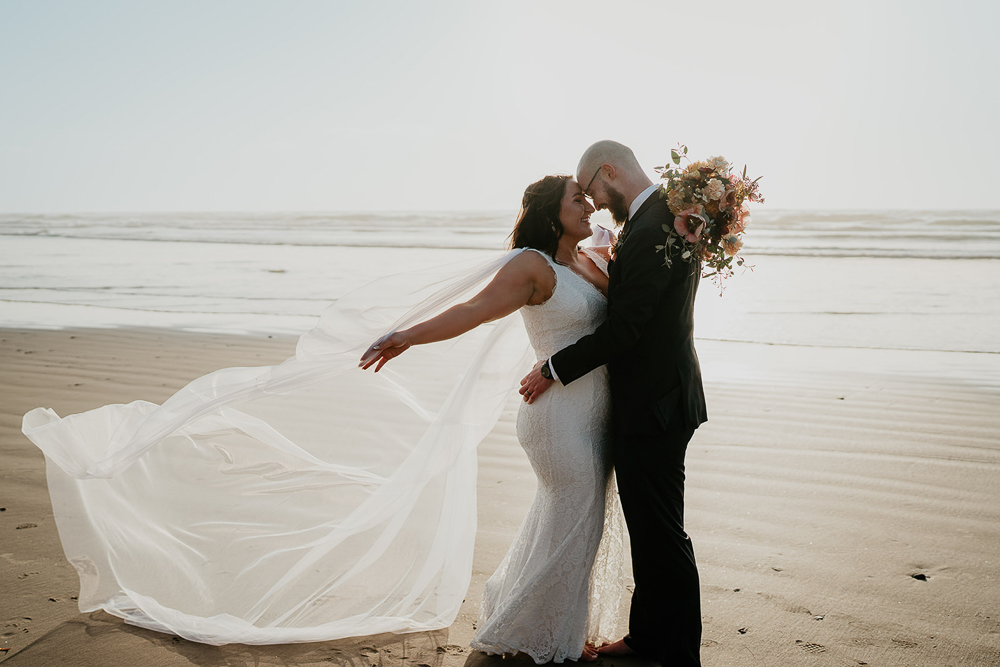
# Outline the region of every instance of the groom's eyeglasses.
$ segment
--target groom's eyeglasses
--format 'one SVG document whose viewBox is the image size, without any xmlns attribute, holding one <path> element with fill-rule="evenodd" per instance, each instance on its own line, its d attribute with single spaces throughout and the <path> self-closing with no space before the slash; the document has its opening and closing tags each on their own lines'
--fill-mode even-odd
<svg viewBox="0 0 1000 667">
<path fill-rule="evenodd" d="M 592 197 L 590 192 L 590 188 L 597 176 L 601 171 L 603 167 L 602 163 L 595 172 L 591 180 L 583 191 L 583 194 L 588 197 Z"/>
</svg>

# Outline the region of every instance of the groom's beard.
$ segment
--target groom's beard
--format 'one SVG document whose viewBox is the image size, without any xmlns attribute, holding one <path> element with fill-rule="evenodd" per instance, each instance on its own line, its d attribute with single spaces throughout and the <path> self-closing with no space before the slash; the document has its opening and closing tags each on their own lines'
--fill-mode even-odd
<svg viewBox="0 0 1000 667">
<path fill-rule="evenodd" d="M 628 204 L 622 194 L 614 188 L 608 187 L 606 188 L 607 207 L 613 219 L 618 226 L 624 225 L 628 218 Z"/>
</svg>

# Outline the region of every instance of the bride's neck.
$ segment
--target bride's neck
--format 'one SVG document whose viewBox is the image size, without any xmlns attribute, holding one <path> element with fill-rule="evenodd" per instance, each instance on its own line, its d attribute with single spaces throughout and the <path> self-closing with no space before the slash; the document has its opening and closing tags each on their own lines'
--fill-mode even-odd
<svg viewBox="0 0 1000 667">
<path fill-rule="evenodd" d="M 574 264 L 578 258 L 579 247 L 577 241 L 571 241 L 564 236 L 560 241 L 556 251 L 554 259 L 558 262 L 565 265 Z"/>
</svg>

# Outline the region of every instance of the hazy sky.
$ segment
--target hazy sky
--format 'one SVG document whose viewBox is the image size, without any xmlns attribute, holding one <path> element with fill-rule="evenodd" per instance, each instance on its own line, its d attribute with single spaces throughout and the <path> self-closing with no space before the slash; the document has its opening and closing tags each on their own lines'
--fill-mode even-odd
<svg viewBox="0 0 1000 667">
<path fill-rule="evenodd" d="M 760 176 L 769 207 L 785 208 L 1000 208 L 1000 38 L 1000 3 L 996 0 L 723 1 L 437 1 L 95 1 L 0 0 L 0 211 L 308 210 L 515 209 L 525 185 L 549 172 L 573 173 L 581 150 L 597 139 L 612 138 L 631 145 L 646 168 L 661 165 L 678 141 L 700 157 L 722 154 Z"/>
</svg>

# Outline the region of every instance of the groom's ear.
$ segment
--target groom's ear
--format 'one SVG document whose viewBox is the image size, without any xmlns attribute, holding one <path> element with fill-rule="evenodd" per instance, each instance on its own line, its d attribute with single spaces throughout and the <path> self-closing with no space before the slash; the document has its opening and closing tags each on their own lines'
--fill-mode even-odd
<svg viewBox="0 0 1000 667">
<path fill-rule="evenodd" d="M 613 182 L 616 178 L 617 172 L 614 166 L 610 164 L 606 163 L 602 165 L 602 172 L 607 181 Z"/>
</svg>

